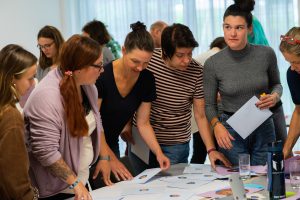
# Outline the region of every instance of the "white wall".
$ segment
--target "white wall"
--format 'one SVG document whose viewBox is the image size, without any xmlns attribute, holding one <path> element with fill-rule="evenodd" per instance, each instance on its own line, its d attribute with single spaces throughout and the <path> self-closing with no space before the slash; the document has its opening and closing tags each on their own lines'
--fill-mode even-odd
<svg viewBox="0 0 300 200">
<path fill-rule="evenodd" d="M 66 35 L 63 26 L 62 11 L 61 0 L 0 0 L 0 49 L 2 49 L 5 45 L 13 43 L 18 44 L 22 46 L 33 53 L 37 56 L 39 55 L 39 51 L 36 46 L 37 44 L 37 33 L 42 27 L 46 25 L 50 25 L 54 26 L 60 30 L 62 34 L 66 40 Z"/>
</svg>

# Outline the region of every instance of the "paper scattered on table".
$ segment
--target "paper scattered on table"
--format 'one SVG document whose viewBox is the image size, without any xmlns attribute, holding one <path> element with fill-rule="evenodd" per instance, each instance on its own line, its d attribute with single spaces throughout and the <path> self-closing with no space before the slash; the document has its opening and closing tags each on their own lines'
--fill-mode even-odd
<svg viewBox="0 0 300 200">
<path fill-rule="evenodd" d="M 232 191 L 230 187 L 224 187 L 224 188 L 212 191 L 206 192 L 207 193 L 198 194 L 199 196 L 211 198 L 220 198 L 232 195 Z M 251 185 L 245 184 L 245 190 L 246 194 L 251 194 L 262 190 L 265 188 L 262 186 L 260 187 L 256 184 L 249 184 Z"/>
<path fill-rule="evenodd" d="M 136 183 L 145 183 L 150 179 L 161 171 L 161 169 L 159 168 L 153 168 L 151 169 L 147 169 L 132 179 L 131 182 Z"/>
<path fill-rule="evenodd" d="M 129 188 L 125 188 L 121 194 L 122 196 L 131 195 L 139 195 L 156 194 L 163 194 L 165 189 L 166 188 L 158 187 L 150 187 L 146 185 L 140 185 L 135 187 Z"/>
<path fill-rule="evenodd" d="M 260 100 L 255 96 L 254 96 L 249 100 L 237 111 L 226 121 L 243 139 L 247 138 L 251 133 L 273 114 L 269 109 L 265 109 L 261 110 L 260 109 L 256 107 L 255 103 L 256 103 Z"/>
<path fill-rule="evenodd" d="M 198 164 L 191 164 L 187 166 L 186 166 L 183 172 L 183 174 L 201 174 L 213 171 L 210 165 Z"/>
<path fill-rule="evenodd" d="M 239 173 L 239 169 L 238 167 L 228 168 L 227 168 L 223 166 L 217 166 L 216 169 L 217 173 L 221 175 L 228 175 L 236 173 Z M 267 168 L 266 164 L 265 166 L 260 165 L 262 166 L 250 166 L 251 170 L 251 175 L 266 174 L 267 172 Z"/>
<path fill-rule="evenodd" d="M 212 181 L 198 180 L 183 180 L 179 181 L 170 183 L 167 184 L 168 187 L 175 188 L 189 189 L 198 188 L 203 185 L 210 183 Z"/>
</svg>

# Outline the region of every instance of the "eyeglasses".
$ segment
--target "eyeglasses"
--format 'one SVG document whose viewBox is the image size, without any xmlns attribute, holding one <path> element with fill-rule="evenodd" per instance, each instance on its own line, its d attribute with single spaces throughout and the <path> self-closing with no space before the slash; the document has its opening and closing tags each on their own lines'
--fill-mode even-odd
<svg viewBox="0 0 300 200">
<path fill-rule="evenodd" d="M 37 47 L 41 50 L 45 49 L 49 49 L 54 43 L 53 41 L 52 43 L 43 45 L 38 44 Z"/>
<path fill-rule="evenodd" d="M 295 45 L 300 44 L 300 40 L 294 38 L 289 36 L 281 35 L 280 38 L 281 41 L 284 41 L 288 43 L 288 44 Z"/>
<path fill-rule="evenodd" d="M 103 62 L 98 63 L 100 64 L 91 64 L 90 66 L 97 68 L 100 70 L 103 68 Z"/>
</svg>

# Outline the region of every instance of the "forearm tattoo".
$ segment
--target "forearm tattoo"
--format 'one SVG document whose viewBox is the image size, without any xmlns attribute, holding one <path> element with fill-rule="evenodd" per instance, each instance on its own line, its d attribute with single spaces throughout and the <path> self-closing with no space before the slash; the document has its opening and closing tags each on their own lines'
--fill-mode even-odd
<svg viewBox="0 0 300 200">
<path fill-rule="evenodd" d="M 66 182 L 69 177 L 73 175 L 76 176 L 74 173 L 65 162 L 62 158 L 61 158 L 53 164 L 47 167 L 53 175 L 61 179 Z"/>
</svg>

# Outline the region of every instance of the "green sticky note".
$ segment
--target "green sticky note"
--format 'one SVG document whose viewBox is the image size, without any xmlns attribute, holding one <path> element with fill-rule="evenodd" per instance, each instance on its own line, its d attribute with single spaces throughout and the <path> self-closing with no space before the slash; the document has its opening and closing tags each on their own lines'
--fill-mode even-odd
<svg viewBox="0 0 300 200">
<path fill-rule="evenodd" d="M 290 191 L 286 191 L 286 198 L 290 197 L 295 195 L 297 193 Z"/>
</svg>

